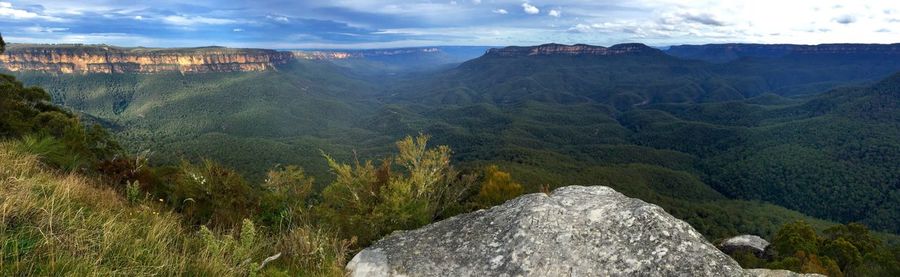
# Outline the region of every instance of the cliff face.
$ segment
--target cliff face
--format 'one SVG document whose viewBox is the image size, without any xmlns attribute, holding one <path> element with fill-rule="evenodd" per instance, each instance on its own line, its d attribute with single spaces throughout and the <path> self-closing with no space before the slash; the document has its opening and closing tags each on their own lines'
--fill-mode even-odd
<svg viewBox="0 0 900 277">
<path fill-rule="evenodd" d="M 259 49 L 239 49 L 215 47 L 159 49 L 143 48 L 124 48 L 98 45 L 12 45 L 0 57 L 0 66 L 11 71 L 39 71 L 53 73 L 151 73 L 171 71 L 188 73 L 260 71 L 272 68 L 277 65 L 286 63 L 292 59 L 291 53 Z"/>
<path fill-rule="evenodd" d="M 510 57 L 537 56 L 550 56 L 557 55 L 574 56 L 578 55 L 597 56 L 643 55 L 648 54 L 656 54 L 661 53 L 661 51 L 642 44 L 634 43 L 629 44 L 620 44 L 609 47 L 596 46 L 581 44 L 572 45 L 552 44 L 546 44 L 538 46 L 528 47 L 515 47 L 495 48 L 488 50 L 486 56 Z"/>
</svg>

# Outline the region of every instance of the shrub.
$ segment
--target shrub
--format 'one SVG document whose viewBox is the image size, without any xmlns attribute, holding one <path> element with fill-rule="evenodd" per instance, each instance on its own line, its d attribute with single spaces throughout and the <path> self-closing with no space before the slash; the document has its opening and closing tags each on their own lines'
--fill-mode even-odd
<svg viewBox="0 0 900 277">
<path fill-rule="evenodd" d="M 518 183 L 514 181 L 509 173 L 501 171 L 496 165 L 490 165 L 484 171 L 484 179 L 477 195 L 475 201 L 481 208 L 489 207 L 500 204 L 508 200 L 515 198 L 523 193 L 523 187 Z"/>
<path fill-rule="evenodd" d="M 239 225 L 243 219 L 252 217 L 258 210 L 258 191 L 248 183 L 236 172 L 210 160 L 203 160 L 199 165 L 183 161 L 173 185 L 169 189 L 169 201 L 177 210 L 183 214 L 188 223 L 196 225 L 208 225 L 218 228 L 228 228 Z"/>
<path fill-rule="evenodd" d="M 307 202 L 311 195 L 313 190 L 314 178 L 306 176 L 302 168 L 295 166 L 285 166 L 270 170 L 262 186 L 264 190 L 262 204 L 261 221 L 271 226 L 276 226 L 280 229 L 288 230 L 294 227 L 295 223 L 298 223 L 305 219 L 305 214 L 308 209 Z"/>
<path fill-rule="evenodd" d="M 383 161 L 377 169 L 371 161 L 357 162 L 353 165 L 339 163 L 329 156 L 325 156 L 336 177 L 335 181 L 323 190 L 323 203 L 316 208 L 327 222 L 336 229 L 346 238 L 357 237 L 361 245 L 367 245 L 372 241 L 392 231 L 416 228 L 426 224 L 441 216 L 460 201 L 463 195 L 472 185 L 472 178 L 460 175 L 450 164 L 450 149 L 445 146 L 427 149 L 427 136 L 421 135 L 415 138 L 409 136 L 397 143 L 399 154 Z M 396 164 L 402 171 L 392 171 L 392 164 Z"/>
</svg>

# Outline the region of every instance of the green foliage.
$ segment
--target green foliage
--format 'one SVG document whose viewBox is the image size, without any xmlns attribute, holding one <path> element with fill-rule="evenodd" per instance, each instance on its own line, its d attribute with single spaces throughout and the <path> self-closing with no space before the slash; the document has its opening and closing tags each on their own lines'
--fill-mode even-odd
<svg viewBox="0 0 900 277">
<path fill-rule="evenodd" d="M 252 221 L 244 219 L 241 226 L 239 235 L 237 239 L 232 235 L 228 234 L 224 235 L 218 235 L 205 226 L 201 226 L 199 234 L 203 243 L 201 252 L 204 258 L 217 267 L 225 269 L 225 274 L 230 275 L 254 275 L 260 270 L 260 266 L 259 262 L 255 262 L 259 256 L 264 244 L 260 237 L 258 237 L 256 228 Z"/>
<path fill-rule="evenodd" d="M 802 221 L 798 221 L 783 226 L 775 235 L 771 243 L 774 250 L 781 256 L 794 256 L 797 252 L 812 253 L 818 253 L 819 247 L 819 239 L 815 230 L 807 223 Z"/>
<path fill-rule="evenodd" d="M 339 163 L 327 155 L 325 156 L 336 177 L 335 181 L 322 191 L 323 201 L 318 210 L 330 225 L 338 229 L 343 236 L 357 238 L 361 245 L 367 245 L 379 237 L 396 230 L 413 229 L 424 225 L 439 217 L 444 216 L 444 212 L 458 203 L 472 183 L 472 179 L 459 174 L 450 164 L 450 149 L 444 145 L 429 149 L 427 145 L 428 137 L 421 135 L 415 138 L 409 136 L 397 143 L 398 155 L 383 161 L 381 166 L 376 168 L 371 161 L 357 162 L 353 165 Z M 392 163 L 398 165 L 402 171 L 396 173 L 391 167 Z"/>
<path fill-rule="evenodd" d="M 139 181 L 135 181 L 132 183 L 133 182 L 128 182 L 126 186 L 125 196 L 129 203 L 135 204 L 141 201 L 142 199 L 142 193 L 140 189 L 140 185 Z"/>
<path fill-rule="evenodd" d="M 246 218 L 250 218 L 257 212 L 260 194 L 236 172 L 210 160 L 205 160 L 198 164 L 193 164 L 186 161 L 182 162 L 180 169 L 169 189 L 168 200 L 179 212 L 183 214 L 187 222 L 197 225 L 208 225 L 220 227 L 228 227 L 235 226 Z"/>
<path fill-rule="evenodd" d="M 522 194 L 523 190 L 522 186 L 514 181 L 509 173 L 502 171 L 495 165 L 490 165 L 484 171 L 484 176 L 479 191 L 474 200 L 481 208 L 489 207 L 501 204 Z"/>
<path fill-rule="evenodd" d="M 309 209 L 308 205 L 308 201 L 313 192 L 313 188 L 314 178 L 306 176 L 302 168 L 291 165 L 270 170 L 262 186 L 265 191 L 263 194 L 261 207 L 262 213 L 260 216 L 263 222 L 269 225 L 276 226 L 283 228 L 289 228 L 309 217 L 307 213 Z"/>
<path fill-rule="evenodd" d="M 827 228 L 824 232 L 825 236 L 820 236 L 808 223 L 798 221 L 793 223 L 785 224 L 774 236 L 769 247 L 773 254 L 765 260 L 756 259 L 748 256 L 744 253 L 735 253 L 731 255 L 745 267 L 765 267 L 779 269 L 786 269 L 798 272 L 825 274 L 829 276 L 896 276 L 900 271 L 900 253 L 897 246 L 885 244 L 871 234 L 866 226 L 858 223 L 853 223 L 845 225 L 837 225 Z"/>
<path fill-rule="evenodd" d="M 42 157 L 44 162 L 68 170 L 85 169 L 100 161 L 114 157 L 123 151 L 105 130 L 97 126 L 85 128 L 76 116 L 60 108 L 49 103 L 50 97 L 43 89 L 36 87 L 26 87 L 12 76 L 6 75 L 0 75 L 0 138 L 24 138 L 21 146 L 23 150 L 30 151 Z"/>
</svg>

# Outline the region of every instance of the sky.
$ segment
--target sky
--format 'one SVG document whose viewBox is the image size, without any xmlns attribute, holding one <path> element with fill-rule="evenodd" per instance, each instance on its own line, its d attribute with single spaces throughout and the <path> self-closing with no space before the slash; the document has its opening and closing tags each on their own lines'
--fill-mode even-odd
<svg viewBox="0 0 900 277">
<path fill-rule="evenodd" d="M 283 49 L 334 48 L 379 48 L 454 45 L 502 46 L 511 45 L 534 45 L 547 43 L 610 45 L 635 41 L 654 46 L 732 42 L 817 44 L 822 43 L 900 43 L 900 5 L 897 0 L 845 1 L 824 0 L 812 1 L 787 0 L 708 1 L 641 0 L 562 0 L 558 1 L 522 0 L 466 0 L 402 1 L 380 0 L 286 1 L 266 0 L 232 1 L 190 0 L 121 1 L 111 0 L 78 0 L 0 1 L 0 34 L 10 43 L 76 43 L 126 46 L 171 47 L 220 46 Z"/>
</svg>

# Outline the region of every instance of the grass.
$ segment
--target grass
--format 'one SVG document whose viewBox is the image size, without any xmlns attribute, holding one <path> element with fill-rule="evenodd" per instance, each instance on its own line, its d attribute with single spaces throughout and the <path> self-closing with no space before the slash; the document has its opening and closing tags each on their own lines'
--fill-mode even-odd
<svg viewBox="0 0 900 277">
<path fill-rule="evenodd" d="M 178 215 L 165 210 L 151 199 L 144 199 L 132 204 L 115 191 L 93 179 L 73 173 L 62 173 L 43 168 L 37 157 L 16 150 L 15 142 L 0 142 L 0 256 L 0 276 L 109 276 L 113 275 L 136 276 L 245 276 L 259 273 L 267 275 L 342 276 L 350 243 L 336 239 L 328 231 L 309 227 L 296 227 L 282 231 L 263 230 L 248 220 L 230 230 L 212 230 L 183 225 Z M 278 256 L 273 260 L 264 264 L 264 259 Z"/>
</svg>

